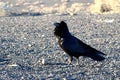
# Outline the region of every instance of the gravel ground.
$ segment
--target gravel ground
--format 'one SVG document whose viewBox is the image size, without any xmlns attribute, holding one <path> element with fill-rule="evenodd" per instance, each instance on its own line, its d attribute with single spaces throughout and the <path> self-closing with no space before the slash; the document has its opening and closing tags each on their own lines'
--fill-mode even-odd
<svg viewBox="0 0 120 80">
<path fill-rule="evenodd" d="M 7 17 L 0 17 L 0 80 L 119 80 L 120 78 L 120 14 L 99 14 L 93 15 L 95 14 L 85 13 L 84 12 L 79 15 L 70 16 L 68 15 L 60 15 L 62 16 L 54 15 L 32 16 L 27 16 Z M 68 24 L 71 33 L 80 39 L 84 42 L 101 51 L 107 54 L 106 59 L 105 61 L 101 62 L 97 62 L 92 60 L 88 58 L 81 57 L 79 58 L 80 60 L 79 65 L 75 66 L 76 62 L 75 58 L 72 64 L 68 64 L 67 58 L 68 59 L 69 59 L 68 55 L 63 52 L 58 45 L 56 40 L 53 34 L 53 30 L 54 28 L 53 23 L 56 21 L 62 21 L 60 20 L 65 20 Z M 47 61 L 44 65 L 41 63 L 42 59 L 44 59 Z"/>
</svg>

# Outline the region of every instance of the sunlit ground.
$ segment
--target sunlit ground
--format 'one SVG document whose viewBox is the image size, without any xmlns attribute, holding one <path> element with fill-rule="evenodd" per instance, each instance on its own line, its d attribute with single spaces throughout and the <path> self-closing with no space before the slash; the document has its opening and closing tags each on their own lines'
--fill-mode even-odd
<svg viewBox="0 0 120 80">
<path fill-rule="evenodd" d="M 94 2 L 90 7 L 90 12 L 94 13 L 98 13 L 109 12 L 116 13 L 120 13 L 120 0 L 95 0 Z"/>
<path fill-rule="evenodd" d="M 51 7 L 48 3 L 47 5 L 43 3 L 45 2 L 41 0 L 32 1 L 30 0 L 21 0 L 23 1 L 17 0 L 12 0 L 10 1 L 5 1 L 7 2 L 0 1 L 0 16 L 10 15 L 12 13 L 33 13 L 48 14 L 59 14 L 59 15 L 63 14 L 67 14 L 71 15 L 78 14 L 82 11 L 85 11 L 93 13 L 120 13 L 120 0 L 94 0 L 91 4 L 91 2 L 86 3 L 76 2 L 75 1 L 73 2 L 70 0 L 64 0 L 58 1 L 53 0 L 53 3 L 52 0 L 50 4 L 53 4 Z M 71 4 L 69 3 L 70 1 L 71 3 Z"/>
</svg>

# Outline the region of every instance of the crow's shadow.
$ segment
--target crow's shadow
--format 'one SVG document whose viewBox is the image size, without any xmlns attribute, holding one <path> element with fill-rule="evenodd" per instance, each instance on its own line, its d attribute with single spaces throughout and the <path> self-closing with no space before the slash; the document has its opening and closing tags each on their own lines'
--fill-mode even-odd
<svg viewBox="0 0 120 80">
<path fill-rule="evenodd" d="M 60 63 L 58 62 L 56 63 L 48 63 L 45 65 L 69 65 L 65 63 Z"/>
</svg>

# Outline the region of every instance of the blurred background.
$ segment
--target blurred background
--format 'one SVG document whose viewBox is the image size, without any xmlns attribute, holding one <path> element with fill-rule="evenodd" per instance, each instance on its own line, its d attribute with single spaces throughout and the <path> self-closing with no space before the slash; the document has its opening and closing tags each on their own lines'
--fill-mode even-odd
<svg viewBox="0 0 120 80">
<path fill-rule="evenodd" d="M 0 16 L 12 16 L 27 15 L 31 15 L 35 16 L 40 15 L 52 14 L 63 15 L 63 14 L 68 15 L 73 15 L 78 14 L 82 11 L 84 11 L 92 13 L 120 13 L 120 0 L 0 0 Z"/>
</svg>

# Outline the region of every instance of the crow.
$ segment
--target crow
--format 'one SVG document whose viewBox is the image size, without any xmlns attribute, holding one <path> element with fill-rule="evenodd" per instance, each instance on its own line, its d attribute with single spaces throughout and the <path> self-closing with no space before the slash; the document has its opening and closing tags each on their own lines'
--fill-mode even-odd
<svg viewBox="0 0 120 80">
<path fill-rule="evenodd" d="M 64 53 L 67 53 L 70 57 L 69 63 L 71 63 L 73 59 L 73 57 L 77 58 L 77 64 L 79 64 L 79 58 L 80 56 L 89 57 L 93 59 L 94 60 L 99 61 L 103 61 L 105 59 L 104 55 L 107 55 L 97 50 L 86 44 L 80 40 L 76 37 L 72 35 L 71 34 L 69 31 L 69 30 L 66 23 L 63 21 L 59 22 L 61 23 L 55 22 L 54 24 L 55 26 L 54 30 L 54 34 L 58 40 L 58 43 L 61 48 L 66 52 Z"/>
</svg>

